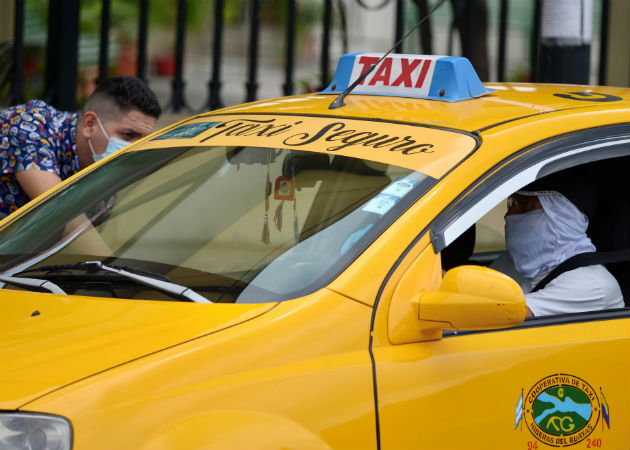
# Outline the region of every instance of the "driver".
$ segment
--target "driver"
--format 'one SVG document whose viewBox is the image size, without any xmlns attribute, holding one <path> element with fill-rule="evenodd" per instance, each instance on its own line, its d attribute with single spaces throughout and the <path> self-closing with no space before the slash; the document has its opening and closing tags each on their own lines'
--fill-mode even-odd
<svg viewBox="0 0 630 450">
<path fill-rule="evenodd" d="M 508 208 L 505 218 L 505 234 L 507 254 L 514 268 L 494 267 L 517 279 L 523 288 L 528 309 L 528 316 L 537 316 L 598 310 L 624 307 L 623 298 L 618 282 L 603 265 L 586 266 L 563 272 L 539 290 L 532 291 L 553 269 L 566 260 L 577 254 L 597 251 L 586 233 L 590 217 L 595 209 L 595 190 L 583 181 L 579 184 L 560 178 L 546 177 L 513 194 L 508 200 Z"/>
</svg>

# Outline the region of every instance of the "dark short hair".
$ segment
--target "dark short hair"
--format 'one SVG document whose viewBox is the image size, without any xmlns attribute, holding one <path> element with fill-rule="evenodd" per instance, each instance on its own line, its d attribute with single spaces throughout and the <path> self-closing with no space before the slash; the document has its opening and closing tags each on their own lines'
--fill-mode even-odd
<svg viewBox="0 0 630 450">
<path fill-rule="evenodd" d="M 156 96 L 144 81 L 138 78 L 130 76 L 120 76 L 106 79 L 100 82 L 85 104 L 84 111 L 94 110 L 98 113 L 110 109 L 109 105 L 114 106 L 123 114 L 135 109 L 145 114 L 158 119 L 162 111 Z"/>
</svg>

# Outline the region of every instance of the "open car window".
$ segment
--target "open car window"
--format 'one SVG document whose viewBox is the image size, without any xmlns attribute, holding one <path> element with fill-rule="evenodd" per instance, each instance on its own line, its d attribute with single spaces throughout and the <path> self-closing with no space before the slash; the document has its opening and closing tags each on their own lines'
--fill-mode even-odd
<svg viewBox="0 0 630 450">
<path fill-rule="evenodd" d="M 630 156 L 622 156 L 591 161 L 552 173 L 555 175 L 585 177 L 580 183 L 592 186 L 594 190 L 593 207 L 585 234 L 593 245 L 594 259 L 613 252 L 627 253 L 627 257 L 622 261 L 608 262 L 595 262 L 591 265 L 603 265 L 616 281 L 623 297 L 626 308 L 630 305 L 629 281 L 630 277 L 630 200 L 625 183 L 625 174 L 630 168 Z M 448 270 L 459 265 L 468 264 L 484 265 L 496 269 L 513 277 L 521 286 L 526 294 L 537 286 L 541 279 L 530 280 L 520 276 L 506 250 L 505 239 L 505 214 L 507 210 L 507 196 L 513 193 L 506 190 L 502 199 L 493 207 L 486 210 L 482 217 L 460 234 L 448 245 L 441 252 L 443 270 Z M 596 312 L 603 309 L 599 308 L 582 312 Z M 518 190 L 524 186 L 515 186 Z M 615 301 L 622 307 L 623 303 Z"/>
</svg>

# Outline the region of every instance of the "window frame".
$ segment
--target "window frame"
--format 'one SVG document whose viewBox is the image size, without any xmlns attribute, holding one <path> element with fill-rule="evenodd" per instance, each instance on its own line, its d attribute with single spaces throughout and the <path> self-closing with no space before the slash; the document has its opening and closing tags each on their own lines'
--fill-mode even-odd
<svg viewBox="0 0 630 450">
<path fill-rule="evenodd" d="M 430 235 L 434 250 L 437 254 L 486 214 L 497 204 L 513 192 L 537 179 L 558 171 L 584 164 L 617 157 L 630 156 L 630 125 L 626 123 L 588 129 L 557 136 L 524 148 L 492 167 L 452 201 L 450 205 L 441 212 L 430 226 Z M 506 329 L 469 331 L 443 331 L 443 337 L 452 337 L 461 335 L 503 331 L 586 322 L 613 320 L 630 317 L 630 306 L 612 310 L 574 313 L 529 318 L 518 326 Z"/>
<path fill-rule="evenodd" d="M 524 148 L 497 164 L 481 176 L 470 186 L 456 197 L 451 204 L 440 213 L 431 226 L 431 241 L 436 253 L 441 251 L 506 197 L 520 188 L 538 179 L 555 172 L 586 163 L 622 156 L 630 156 L 630 133 L 629 124 L 625 123 L 583 130 L 553 137 Z"/>
</svg>

